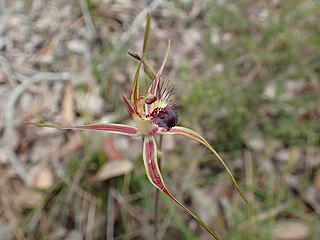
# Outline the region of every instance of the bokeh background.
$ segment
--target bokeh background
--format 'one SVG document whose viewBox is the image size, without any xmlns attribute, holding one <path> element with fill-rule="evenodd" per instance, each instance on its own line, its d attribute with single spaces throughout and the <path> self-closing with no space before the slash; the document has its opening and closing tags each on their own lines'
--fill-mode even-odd
<svg viewBox="0 0 320 240">
<path fill-rule="evenodd" d="M 233 171 L 251 205 L 246 206 L 235 190 L 223 167 L 212 154 L 199 144 L 180 137 L 164 137 L 162 171 L 168 187 L 176 197 L 190 207 L 224 239 L 299 240 L 320 240 L 320 186 L 320 80 L 320 2 L 311 0 L 269 1 L 239 0 L 183 0 L 179 1 L 149 0 L 0 0 L 0 233 L 1 239 L 153 239 L 155 189 L 146 178 L 141 155 L 141 139 L 95 133 L 54 130 L 24 125 L 22 121 L 30 121 L 72 124 L 110 122 L 132 124 L 121 101 L 121 95 L 129 96 L 137 62 L 125 53 L 130 50 L 140 52 L 142 48 L 146 12 L 153 13 L 152 28 L 147 56 L 155 70 L 160 67 L 166 49 L 167 39 L 171 39 L 173 45 L 163 74 L 174 83 L 179 123 L 200 132 L 219 152 Z M 208 234 L 188 215 L 165 196 L 161 195 L 159 209 L 159 239 L 210 239 Z"/>
</svg>

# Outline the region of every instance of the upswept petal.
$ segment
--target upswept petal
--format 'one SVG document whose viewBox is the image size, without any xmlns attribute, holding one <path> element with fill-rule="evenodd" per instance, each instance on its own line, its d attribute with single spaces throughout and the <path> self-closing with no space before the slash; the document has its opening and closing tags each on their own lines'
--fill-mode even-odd
<svg viewBox="0 0 320 240">
<path fill-rule="evenodd" d="M 148 92 L 153 95 L 156 95 L 157 89 L 159 86 L 160 78 L 162 74 L 163 69 L 167 60 L 167 59 L 170 49 L 171 42 L 169 38 L 168 43 L 167 50 L 162 64 L 152 83 L 152 85 L 150 87 Z"/>
<path fill-rule="evenodd" d="M 248 204 L 248 202 L 246 198 L 240 189 L 233 175 L 228 167 L 224 161 L 219 155 L 215 149 L 199 134 L 191 129 L 179 126 L 176 126 L 167 131 L 167 129 L 159 129 L 158 133 L 156 134 L 169 135 L 181 135 L 189 138 L 199 142 L 200 143 L 206 146 L 219 160 L 221 162 L 228 173 L 234 185 L 241 196 L 246 203 Z"/>
<path fill-rule="evenodd" d="M 69 126 L 62 126 L 50 124 L 46 124 L 31 122 L 23 122 L 26 124 L 42 127 L 54 128 L 63 129 L 80 130 L 99 131 L 107 133 L 120 134 L 120 135 L 133 136 L 141 136 L 142 134 L 137 128 L 126 125 L 120 124 L 95 124 L 89 125 Z"/>
<path fill-rule="evenodd" d="M 205 229 L 216 239 L 218 240 L 220 239 L 218 235 L 211 230 L 208 225 L 207 225 L 194 213 L 188 208 L 181 203 L 175 198 L 173 196 L 166 187 L 161 174 L 157 161 L 157 149 L 156 142 L 153 136 L 145 136 L 144 138 L 143 153 L 143 158 L 145 167 L 149 181 L 158 189 L 164 193 L 172 200 L 181 207 L 187 212 Z"/>
</svg>

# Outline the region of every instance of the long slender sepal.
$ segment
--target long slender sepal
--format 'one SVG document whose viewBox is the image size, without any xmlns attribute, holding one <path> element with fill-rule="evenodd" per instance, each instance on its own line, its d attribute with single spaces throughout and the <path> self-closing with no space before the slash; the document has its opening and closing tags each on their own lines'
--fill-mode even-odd
<svg viewBox="0 0 320 240">
<path fill-rule="evenodd" d="M 46 124 L 31 122 L 23 122 L 26 124 L 42 127 L 53 128 L 62 129 L 81 130 L 98 131 L 108 133 L 118 134 L 122 135 L 131 136 L 140 136 L 142 135 L 140 131 L 137 128 L 126 125 L 120 124 L 95 124 L 89 125 L 69 126 L 62 126 L 50 124 Z"/>
<path fill-rule="evenodd" d="M 245 202 L 248 204 L 248 202 L 246 198 L 240 189 L 233 175 L 228 167 L 224 161 L 213 147 L 199 134 L 191 129 L 179 126 L 174 127 L 168 131 L 165 129 L 160 129 L 157 134 L 170 135 L 181 135 L 189 138 L 199 142 L 200 143 L 206 146 L 219 160 L 221 162 L 228 173 L 235 187 Z"/>
<path fill-rule="evenodd" d="M 149 79 L 153 81 L 155 79 L 156 75 L 155 71 L 153 69 L 148 63 L 145 59 L 142 59 L 142 62 L 144 66 L 144 71 L 149 78 Z"/>
<path fill-rule="evenodd" d="M 147 49 L 147 45 L 149 37 L 150 32 L 151 20 L 151 14 L 149 13 L 147 13 L 146 18 L 146 28 L 144 38 L 143 46 L 142 59 L 144 58 L 144 55 Z"/>
<path fill-rule="evenodd" d="M 173 196 L 166 187 L 161 174 L 157 161 L 157 149 L 156 142 L 153 136 L 145 136 L 144 138 L 143 153 L 143 158 L 145 167 L 149 181 L 158 189 L 164 193 L 173 201 L 181 207 L 187 212 L 206 230 L 217 240 L 220 240 L 219 236 L 210 229 L 208 225 L 201 220 L 197 215 L 188 208 L 181 203 L 175 198 Z"/>
</svg>

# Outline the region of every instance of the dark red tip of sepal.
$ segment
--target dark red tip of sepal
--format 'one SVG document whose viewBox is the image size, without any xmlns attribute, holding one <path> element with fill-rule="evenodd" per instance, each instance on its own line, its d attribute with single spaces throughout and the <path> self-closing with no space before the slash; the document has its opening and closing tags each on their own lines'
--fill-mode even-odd
<svg viewBox="0 0 320 240">
<path fill-rule="evenodd" d="M 138 53 L 134 52 L 134 53 L 131 52 L 127 52 L 129 55 L 139 61 L 143 60 L 142 59 Z"/>
</svg>

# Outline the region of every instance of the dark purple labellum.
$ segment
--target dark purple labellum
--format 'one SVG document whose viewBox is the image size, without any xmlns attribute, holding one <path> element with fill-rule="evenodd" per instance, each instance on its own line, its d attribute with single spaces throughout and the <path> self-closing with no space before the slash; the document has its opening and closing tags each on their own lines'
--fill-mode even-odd
<svg viewBox="0 0 320 240">
<path fill-rule="evenodd" d="M 154 117 L 154 122 L 160 127 L 166 128 L 167 130 L 168 131 L 177 124 L 178 120 L 178 115 L 174 107 L 172 106 L 171 106 L 160 110 L 158 114 L 155 116 Z"/>
</svg>

